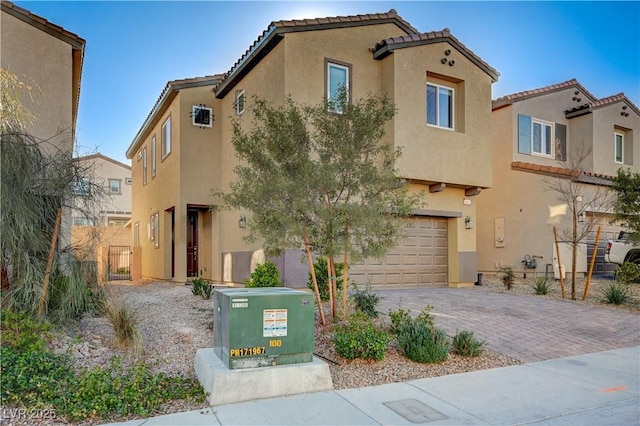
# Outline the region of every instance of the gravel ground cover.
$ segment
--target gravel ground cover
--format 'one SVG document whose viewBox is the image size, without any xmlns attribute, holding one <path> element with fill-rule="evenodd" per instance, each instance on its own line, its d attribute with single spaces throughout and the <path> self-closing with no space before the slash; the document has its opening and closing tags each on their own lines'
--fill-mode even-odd
<svg viewBox="0 0 640 426">
<path fill-rule="evenodd" d="M 145 344 L 143 358 L 152 365 L 151 371 L 188 377 L 195 377 L 194 365 L 196 349 L 213 346 L 213 325 L 212 300 L 206 300 L 191 293 L 191 287 L 167 282 L 133 282 L 113 282 L 107 288 L 113 297 L 121 299 L 135 311 Z M 383 361 L 345 360 L 336 355 L 332 345 L 330 327 L 316 326 L 316 355 L 326 360 L 329 365 L 335 389 L 343 389 L 459 373 L 519 364 L 518 360 L 487 350 L 479 357 L 467 358 L 452 354 L 447 361 L 439 364 L 420 364 L 404 358 L 395 344 L 391 345 Z M 135 357 L 123 349 L 116 346 L 113 331 L 105 318 L 87 316 L 64 333 L 60 334 L 51 344 L 57 353 L 71 353 L 75 367 L 107 366 L 111 357 L 115 355 L 122 356 L 124 366 L 132 364 Z M 534 295 L 533 278 L 526 279 L 517 278 L 511 291 L 505 289 L 498 275 L 485 275 L 480 289 L 487 291 L 507 292 L 523 295 Z M 602 304 L 602 289 L 611 281 L 601 280 L 592 280 L 589 295 L 586 301 L 581 301 L 585 282 L 582 278 L 577 284 L 578 303 Z M 26 420 L 7 418 L 6 412 L 10 407 L 4 407 L 2 424 L 17 425 L 38 424 L 42 425 L 73 424 L 54 419 L 30 419 Z M 178 401 L 173 401 L 160 408 L 154 415 L 199 409 L 205 406 Z M 630 286 L 632 302 L 617 308 L 640 312 L 640 285 Z M 560 298 L 561 294 L 558 283 L 552 281 L 549 295 L 536 297 Z M 388 316 L 383 313 L 378 321 L 388 325 Z M 88 421 L 74 424 L 98 424 L 106 421 Z M 567 294 L 570 298 L 570 284 L 566 283 Z M 111 421 L 122 421 L 128 419 L 118 418 Z"/>
</svg>

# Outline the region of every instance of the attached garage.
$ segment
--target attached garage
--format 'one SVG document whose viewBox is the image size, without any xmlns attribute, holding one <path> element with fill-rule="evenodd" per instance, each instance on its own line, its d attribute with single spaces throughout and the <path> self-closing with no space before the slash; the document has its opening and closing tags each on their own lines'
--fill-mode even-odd
<svg viewBox="0 0 640 426">
<path fill-rule="evenodd" d="M 405 237 L 396 248 L 392 250 L 382 259 L 368 259 L 362 264 L 352 265 L 348 276 L 354 281 L 361 283 L 370 282 L 373 289 L 384 289 L 411 288 L 433 286 L 448 286 L 448 247 L 447 218 L 416 216 L 406 220 L 405 231 Z"/>
</svg>

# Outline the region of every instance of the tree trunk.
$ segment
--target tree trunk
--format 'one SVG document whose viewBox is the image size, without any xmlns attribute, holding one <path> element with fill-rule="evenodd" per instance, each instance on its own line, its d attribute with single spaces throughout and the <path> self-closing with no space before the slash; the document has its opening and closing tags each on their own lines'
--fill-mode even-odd
<svg viewBox="0 0 640 426">
<path fill-rule="evenodd" d="M 329 295 L 330 314 L 332 320 L 335 320 L 335 309 L 334 302 L 335 294 L 333 290 L 332 270 L 331 266 L 333 259 L 330 255 L 327 258 L 327 269 L 328 279 L 327 284 Z"/>
<path fill-rule="evenodd" d="M 342 311 L 344 318 L 347 314 L 347 306 L 348 284 L 349 260 L 349 228 L 347 224 L 345 227 L 345 242 L 344 257 L 343 280 L 343 287 L 342 292 L 343 296 L 342 301 Z"/>
<path fill-rule="evenodd" d="M 48 290 L 49 283 L 52 265 L 55 252 L 58 234 L 61 222 L 61 216 L 62 210 L 60 207 L 57 212 L 56 219 L 52 236 L 51 241 L 44 278 L 42 290 L 40 298 L 38 312 L 38 316 L 41 316 L 43 312 L 47 294 Z"/>
<path fill-rule="evenodd" d="M 324 313 L 324 310 L 317 282 L 313 260 L 311 253 L 309 241 L 306 229 L 306 227 L 303 232 L 303 237 L 311 276 L 314 290 L 316 296 L 316 300 L 320 315 L 321 322 L 324 327 L 326 325 L 326 321 Z"/>
<path fill-rule="evenodd" d="M 554 225 L 553 230 L 555 243 L 557 259 L 558 261 L 558 267 L 560 279 L 561 293 L 563 299 L 565 298 L 566 294 L 565 295 L 564 281 L 564 277 L 562 273 L 562 268 L 561 259 L 558 242 L 557 234 L 555 226 Z"/>
<path fill-rule="evenodd" d="M 578 246 L 577 235 L 577 222 L 576 201 L 576 197 L 573 197 L 572 220 L 572 272 L 571 276 L 572 280 L 571 289 L 571 299 L 576 301 L 576 291 L 575 287 L 576 275 L 577 251 Z"/>
<path fill-rule="evenodd" d="M 591 277 L 595 262 L 597 251 L 598 246 L 601 233 L 601 226 L 598 226 L 594 247 L 594 249 L 591 260 L 584 291 L 582 300 L 586 300 L 588 295 Z"/>
</svg>

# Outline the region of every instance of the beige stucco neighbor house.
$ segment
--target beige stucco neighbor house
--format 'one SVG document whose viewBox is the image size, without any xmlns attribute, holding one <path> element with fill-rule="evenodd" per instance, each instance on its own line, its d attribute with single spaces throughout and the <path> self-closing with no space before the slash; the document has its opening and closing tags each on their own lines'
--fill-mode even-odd
<svg viewBox="0 0 640 426">
<path fill-rule="evenodd" d="M 132 190 L 131 166 L 122 163 L 109 157 L 96 153 L 75 158 L 80 164 L 80 169 L 86 172 L 82 181 L 77 183 L 75 190 L 78 207 L 73 213 L 73 226 L 88 226 L 121 227 L 125 226 L 131 218 Z M 92 186 L 98 186 L 101 190 L 97 199 L 86 205 L 82 203 L 84 192 L 90 191 Z"/>
<path fill-rule="evenodd" d="M 35 115 L 35 121 L 27 127 L 26 131 L 38 140 L 48 141 L 42 145 L 46 151 L 61 150 L 71 156 L 74 148 L 85 40 L 80 37 L 49 21 L 9 2 L 3 0 L 0 4 L 0 66 L 19 77 L 26 83 L 34 86 L 34 100 L 22 99 L 23 105 Z M 71 211 L 68 209 L 63 212 L 63 218 L 59 246 L 64 247 L 70 243 Z"/>
<path fill-rule="evenodd" d="M 527 254 L 531 260 L 536 256 L 537 272 L 559 272 L 555 257 L 553 227 L 558 230 L 571 229 L 573 222 L 566 202 L 559 200 L 559 193 L 549 190 L 548 183 L 565 171 L 583 153 L 582 173 L 578 177 L 579 186 L 588 194 L 599 188 L 608 188 L 610 180 L 621 166 L 635 172 L 640 172 L 640 110 L 622 93 L 598 100 L 576 80 L 572 79 L 558 84 L 504 96 L 492 102 L 493 187 L 478 197 L 478 249 L 479 271 L 495 271 L 504 266 L 510 266 L 516 271 L 525 272 L 523 260 Z M 604 248 L 607 240 L 617 236 L 621 228 L 611 223 L 611 211 L 591 205 L 584 205 L 585 215 L 596 218 L 602 230 L 593 273 L 608 273 L 614 266 L 604 263 Z M 577 273 L 587 272 L 594 249 L 595 229 L 579 251 Z M 560 259 L 567 273 L 571 271 L 570 257 L 562 247 Z M 576 203 L 589 201 L 577 197 Z M 578 227 L 584 226 L 584 222 L 579 218 Z"/>
<path fill-rule="evenodd" d="M 210 191 L 213 187 L 224 191 L 235 178 L 233 169 L 237 161 L 231 141 L 231 116 L 247 127 L 252 125 L 250 106 L 254 95 L 279 106 L 289 95 L 297 102 L 314 105 L 333 95 L 339 83 L 346 86 L 351 99 L 363 98 L 372 93 L 388 95 L 397 107 L 397 114 L 388 127 L 387 138 L 405 153 L 396 165 L 400 175 L 410 181 L 414 190 L 425 190 L 424 206 L 407 219 L 406 238 L 385 259 L 355 266 L 353 274 L 359 281 L 368 280 L 377 288 L 399 288 L 472 285 L 477 276 L 476 221 L 476 195 L 492 185 L 491 158 L 491 85 L 498 79 L 498 73 L 446 30 L 421 33 L 391 10 L 387 13 L 272 22 L 226 74 L 169 82 L 126 153 L 132 161 L 134 245 L 140 245 L 142 276 L 183 282 L 196 274 L 215 281 L 239 283 L 249 275 L 256 262 L 264 258 L 261 245 L 243 242 L 251 218 L 248 212 L 215 209 Z M 276 260 L 287 286 L 305 286 L 307 266 L 300 262 L 301 252 L 292 249 Z"/>
</svg>

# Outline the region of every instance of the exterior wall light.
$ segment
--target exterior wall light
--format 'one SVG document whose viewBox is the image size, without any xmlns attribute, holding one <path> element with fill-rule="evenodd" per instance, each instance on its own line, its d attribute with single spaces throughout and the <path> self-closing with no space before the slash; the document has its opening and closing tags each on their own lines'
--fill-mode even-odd
<svg viewBox="0 0 640 426">
<path fill-rule="evenodd" d="M 473 222 L 470 217 L 471 216 L 466 216 L 465 220 L 464 221 L 466 230 L 467 229 L 472 229 L 473 227 Z"/>
<path fill-rule="evenodd" d="M 580 212 L 578 216 L 578 222 L 582 223 L 585 222 L 586 216 L 585 212 Z"/>
<path fill-rule="evenodd" d="M 245 216 L 241 214 L 238 222 L 239 228 L 246 228 L 247 221 Z"/>
</svg>

